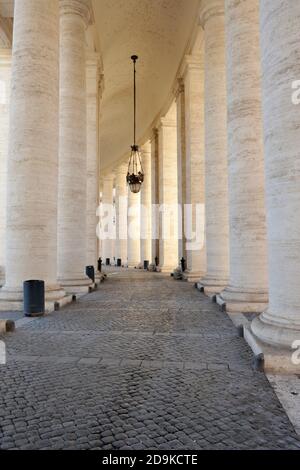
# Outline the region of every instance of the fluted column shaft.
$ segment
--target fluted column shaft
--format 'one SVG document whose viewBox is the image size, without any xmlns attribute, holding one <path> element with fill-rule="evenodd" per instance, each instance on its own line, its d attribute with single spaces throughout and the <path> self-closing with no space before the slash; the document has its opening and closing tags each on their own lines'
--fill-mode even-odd
<svg viewBox="0 0 300 470">
<path fill-rule="evenodd" d="M 151 219 L 152 221 L 151 202 L 151 145 L 150 140 L 143 145 L 141 149 L 142 159 L 142 163 L 144 171 L 144 181 L 142 185 L 141 192 L 141 241 L 140 239 L 141 247 L 141 258 L 140 260 L 143 266 L 144 261 L 147 260 L 151 263 L 152 255 L 152 226 Z"/>
<path fill-rule="evenodd" d="M 176 104 L 174 103 L 166 117 L 161 118 L 159 129 L 159 193 L 160 215 L 160 229 L 159 252 L 159 265 L 162 272 L 172 272 L 178 265 L 178 196 L 177 173 L 177 136 L 176 113 Z"/>
<path fill-rule="evenodd" d="M 228 180 L 227 157 L 227 119 L 225 51 L 224 14 L 224 0 L 202 0 L 201 6 L 200 19 L 204 29 L 205 49 L 205 183 L 206 217 L 206 236 L 207 270 L 206 276 L 201 281 L 206 293 L 219 293 L 226 285 L 228 280 L 229 260 L 229 233 L 228 210 Z"/>
<path fill-rule="evenodd" d="M 14 14 L 14 31 L 11 90 L 9 142 L 9 154 L 7 172 L 7 214 L 6 259 L 6 281 L 1 293 L 0 298 L 5 300 L 22 301 L 22 282 L 29 279 L 40 279 L 45 281 L 46 289 L 46 299 L 59 299 L 64 293 L 57 285 L 57 193 L 58 167 L 58 94 L 59 34 L 59 15 L 58 0 L 42 0 L 38 2 L 34 0 L 16 0 Z M 15 308 L 22 308 L 22 304 L 16 304 Z M 5 302 L 0 304 L 5 307 Z"/>
<path fill-rule="evenodd" d="M 99 58 L 97 54 L 91 54 L 87 57 L 86 68 L 87 111 L 87 265 L 97 266 L 98 252 L 98 241 L 96 232 L 97 222 L 97 209 L 99 205 L 99 174 L 100 170 L 99 165 L 100 161 L 99 150 L 99 135 L 98 131 L 99 127 L 99 81 L 100 79 Z"/>
<path fill-rule="evenodd" d="M 299 47 L 300 35 L 300 5 L 299 1 L 265 0 L 260 3 L 260 32 L 261 38 L 263 109 L 265 160 L 268 252 L 269 288 L 269 307 L 261 316 L 252 322 L 252 330 L 259 338 L 268 343 L 291 348 L 293 341 L 300 339 L 300 174 L 299 155 L 300 143 L 299 120 L 299 106 L 292 101 L 292 83 L 300 77 L 300 51 Z"/>
<path fill-rule="evenodd" d="M 109 174 L 111 175 L 107 175 L 103 178 L 102 201 L 102 212 L 101 210 L 102 218 L 100 222 L 102 228 L 101 251 L 101 256 L 104 264 L 107 258 L 109 258 L 112 264 L 114 253 L 114 248 L 113 246 L 115 242 L 115 234 L 113 230 L 113 219 L 114 215 L 113 206 L 113 198 L 114 178 L 114 174 Z"/>
<path fill-rule="evenodd" d="M 225 0 L 227 60 L 228 136 L 229 201 L 230 227 L 230 273 L 229 286 L 221 293 L 220 300 L 225 301 L 227 311 L 261 312 L 266 306 L 268 300 L 267 285 L 267 252 L 265 215 L 264 170 L 261 101 L 259 29 L 259 0 L 246 0 L 242 2 L 237 2 L 233 0 Z"/>
<path fill-rule="evenodd" d="M 117 168 L 115 172 L 116 176 L 115 181 L 115 187 L 116 191 L 115 196 L 116 220 L 116 234 L 115 253 L 116 259 L 121 259 L 123 265 L 127 263 L 127 212 L 128 208 L 127 189 L 127 184 L 126 177 L 128 169 L 128 164 L 120 164 Z"/>
<path fill-rule="evenodd" d="M 0 80 L 1 84 L 0 97 L 0 172 L 0 285 L 3 285 L 5 281 L 5 257 L 6 223 L 6 208 L 7 176 L 8 147 L 9 125 L 10 84 L 11 80 L 11 67 L 12 53 L 11 49 L 0 49 Z"/>
<path fill-rule="evenodd" d="M 89 20 L 90 6 L 88 0 L 60 0 L 60 130 L 59 175 L 58 235 L 58 275 L 63 285 L 71 291 L 81 290 L 81 286 L 85 286 L 90 283 L 85 274 L 87 239 L 87 151 L 86 128 L 86 67 L 85 44 L 85 30 Z"/>
<path fill-rule="evenodd" d="M 140 209 L 141 193 L 132 193 L 128 187 L 128 236 L 127 241 L 128 263 L 128 267 L 136 267 L 139 265 L 141 257 L 140 256 Z"/>
<path fill-rule="evenodd" d="M 186 204 L 187 204 L 185 216 L 186 225 L 185 230 L 187 239 L 186 242 L 187 270 L 185 274 L 186 279 L 190 281 L 198 280 L 206 274 L 206 256 L 204 240 L 205 194 L 204 136 L 204 70 L 203 55 L 200 50 L 198 55 L 186 57 L 184 74 L 185 106 L 185 123 L 186 153 Z"/>
</svg>

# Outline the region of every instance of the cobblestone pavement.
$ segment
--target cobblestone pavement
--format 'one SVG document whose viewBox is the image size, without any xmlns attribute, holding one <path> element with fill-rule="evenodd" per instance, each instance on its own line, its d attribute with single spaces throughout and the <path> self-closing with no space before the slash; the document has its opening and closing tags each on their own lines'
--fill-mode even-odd
<svg viewBox="0 0 300 470">
<path fill-rule="evenodd" d="M 252 354 L 226 314 L 189 284 L 160 274 L 126 270 L 110 276 L 99 289 L 60 311 L 24 324 L 14 332 L 1 337 L 6 343 L 8 362 L 0 367 L 0 449 L 7 449 L 218 449 L 300 449 L 300 443 L 287 416 L 263 373 L 251 370 Z"/>
</svg>

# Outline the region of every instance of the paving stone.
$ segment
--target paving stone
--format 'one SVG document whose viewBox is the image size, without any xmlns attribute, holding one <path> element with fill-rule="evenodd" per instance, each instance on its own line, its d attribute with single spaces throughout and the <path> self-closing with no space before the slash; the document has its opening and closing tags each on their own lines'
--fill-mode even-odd
<svg viewBox="0 0 300 470">
<path fill-rule="evenodd" d="M 102 284 L 100 289 L 52 314 L 19 326 L 14 334 L 5 336 L 8 358 L 15 358 L 0 369 L 0 449 L 159 449 L 300 449 L 300 442 L 288 418 L 264 374 L 252 370 L 252 353 L 227 316 L 209 299 L 185 282 L 176 282 L 171 278 L 159 274 L 124 270 Z"/>
</svg>

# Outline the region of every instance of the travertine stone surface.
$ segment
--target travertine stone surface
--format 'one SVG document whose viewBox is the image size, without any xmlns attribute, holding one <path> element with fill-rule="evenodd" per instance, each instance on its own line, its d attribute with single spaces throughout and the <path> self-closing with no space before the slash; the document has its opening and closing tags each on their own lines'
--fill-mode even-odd
<svg viewBox="0 0 300 470">
<path fill-rule="evenodd" d="M 140 263 L 141 256 L 140 243 L 140 211 L 141 193 L 132 193 L 128 186 L 128 235 L 127 242 L 128 264 L 129 267 L 138 267 Z"/>
<path fill-rule="evenodd" d="M 158 131 L 155 127 L 152 132 L 151 139 L 151 193 L 152 215 L 151 219 L 152 231 L 152 263 L 155 263 L 155 257 L 159 258 L 159 215 L 155 208 L 159 203 L 159 171 L 158 148 Z"/>
<path fill-rule="evenodd" d="M 160 215 L 160 229 L 159 252 L 159 266 L 162 272 L 171 272 L 177 267 L 178 263 L 178 206 L 178 196 L 177 173 L 177 144 L 176 103 L 174 102 L 166 116 L 160 119 L 159 134 L 159 193 Z"/>
<path fill-rule="evenodd" d="M 101 254 L 103 263 L 105 264 L 106 258 L 110 258 L 111 263 L 114 255 L 114 250 L 113 245 L 115 244 L 115 240 L 111 237 L 107 236 L 109 229 L 108 224 L 103 224 L 105 218 L 111 226 L 113 215 L 113 209 L 112 211 L 113 203 L 114 174 L 113 176 L 112 172 L 110 175 L 106 175 L 103 179 L 102 196 L 102 204 L 103 209 L 102 214 L 103 214 L 102 223 L 102 230 L 106 235 L 102 238 L 101 243 Z"/>
<path fill-rule="evenodd" d="M 268 303 L 267 249 L 266 236 L 264 170 L 262 126 L 259 36 L 259 0 L 248 0 L 244 1 L 226 0 L 225 5 L 226 42 L 227 48 L 227 88 L 228 110 L 228 154 L 229 188 L 230 242 L 230 273 L 229 286 L 222 292 L 221 297 L 226 303 L 226 310 L 231 311 L 262 312 Z"/>
<path fill-rule="evenodd" d="M 87 57 L 86 68 L 87 112 L 87 265 L 93 265 L 96 269 L 98 254 L 98 242 L 96 229 L 98 221 L 97 215 L 97 211 L 99 204 L 99 174 L 100 170 L 99 141 L 99 102 L 100 98 L 99 93 L 100 67 L 99 69 L 99 55 L 90 52 Z"/>
<path fill-rule="evenodd" d="M 6 185 L 7 177 L 8 145 L 9 123 L 10 84 L 11 78 L 11 49 L 0 49 L 0 285 L 3 285 L 5 280 L 5 245 L 6 223 Z"/>
<path fill-rule="evenodd" d="M 58 277 L 62 284 L 67 287 L 69 291 L 79 291 L 89 285 L 90 281 L 85 275 L 87 239 L 87 151 L 86 128 L 86 71 L 85 32 L 89 19 L 90 12 L 88 1 L 78 0 L 60 0 L 60 136 L 59 159 L 58 248 Z"/>
<path fill-rule="evenodd" d="M 219 293 L 227 284 L 228 280 L 229 258 L 229 232 L 228 209 L 228 179 L 227 156 L 227 117 L 225 51 L 224 10 L 224 0 L 201 0 L 200 21 L 204 29 L 205 49 L 205 171 L 206 228 L 207 274 L 201 281 L 206 293 Z"/>
<path fill-rule="evenodd" d="M 177 164 L 178 186 L 178 203 L 182 209 L 179 213 L 178 217 L 179 229 L 179 234 L 181 234 L 178 239 L 178 253 L 179 261 L 183 256 L 186 260 L 186 252 L 184 226 L 184 206 L 186 203 L 186 148 L 185 125 L 185 97 L 184 82 L 181 76 L 178 80 L 177 87 L 175 94 L 177 110 Z"/>
<path fill-rule="evenodd" d="M 128 209 L 127 188 L 127 184 L 126 177 L 128 169 L 128 165 L 125 163 L 120 165 L 116 168 L 115 173 L 116 177 L 115 178 L 115 201 L 116 223 L 116 234 L 115 251 L 115 255 L 116 259 L 121 259 L 123 264 L 127 264 L 127 213 Z"/>
<path fill-rule="evenodd" d="M 144 181 L 142 185 L 141 192 L 141 248 L 141 257 L 140 261 L 143 265 L 144 260 L 148 260 L 150 264 L 152 260 L 152 226 L 151 219 L 152 221 L 151 200 L 151 144 L 149 140 L 141 147 L 142 163 L 144 171 Z"/>
<path fill-rule="evenodd" d="M 192 218 L 189 222 L 189 229 L 190 234 L 186 242 L 187 270 L 185 274 L 186 279 L 190 281 L 198 280 L 206 274 L 206 254 L 204 241 L 205 193 L 204 130 L 204 74 L 203 51 L 199 49 L 199 55 L 186 56 L 185 61 L 184 78 L 185 100 L 185 116 L 186 160 L 186 204 L 190 205 Z M 199 216 L 201 219 L 196 226 L 196 205 L 199 205 Z M 195 240 L 191 239 L 192 232 L 196 234 Z"/>
<path fill-rule="evenodd" d="M 300 339 L 300 176 L 299 154 L 300 144 L 299 119 L 300 107 L 292 102 L 292 82 L 300 78 L 300 51 L 299 47 L 300 35 L 300 2 L 296 1 L 287 2 L 282 0 L 264 0 L 260 5 L 260 32 L 261 38 L 263 106 L 265 158 L 267 220 L 269 277 L 269 307 L 261 316 L 252 322 L 252 330 L 257 337 L 265 342 L 290 348 L 293 341 Z"/>
<path fill-rule="evenodd" d="M 46 300 L 60 299 L 65 293 L 57 284 L 57 192 L 58 166 L 58 78 L 59 50 L 59 15 L 58 0 L 42 0 L 38 2 L 34 0 L 15 0 L 12 74 L 11 81 L 12 88 L 10 110 L 9 151 L 7 174 L 7 223 L 6 246 L 6 282 L 0 293 L 1 303 L 0 308 L 9 308 L 8 302 L 18 302 L 17 308 L 21 308 L 23 281 L 30 279 L 40 279 L 46 281 Z"/>
</svg>

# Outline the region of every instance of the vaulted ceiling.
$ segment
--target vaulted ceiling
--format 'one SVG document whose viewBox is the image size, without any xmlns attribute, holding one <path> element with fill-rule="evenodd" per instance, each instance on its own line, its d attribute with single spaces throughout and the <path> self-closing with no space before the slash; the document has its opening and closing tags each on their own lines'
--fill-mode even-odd
<svg viewBox="0 0 300 470">
<path fill-rule="evenodd" d="M 131 54 L 137 54 L 139 58 L 137 65 L 137 95 L 138 99 L 137 120 L 137 137 L 141 144 L 149 135 L 153 122 L 167 102 L 182 57 L 196 22 L 200 0 L 92 0 L 96 24 L 95 28 L 104 69 L 105 85 L 101 106 L 100 134 L 101 170 L 113 168 L 116 162 L 128 155 L 133 138 L 132 123 L 133 117 L 132 106 L 133 94 Z M 4 17 L 9 17 L 13 15 L 13 0 L 0 0 L 0 14 Z M 9 19 L 5 19 L 7 29 L 10 25 Z"/>
<path fill-rule="evenodd" d="M 130 58 L 131 54 L 136 54 L 140 57 L 137 65 L 138 109 L 137 113 L 138 125 L 137 133 L 139 139 L 146 137 L 153 121 L 165 104 L 169 94 L 183 54 L 197 17 L 199 0 L 93 0 L 95 16 L 103 61 L 105 81 L 105 88 L 101 105 L 101 122 L 100 133 L 101 155 L 101 165 L 102 169 L 109 167 L 128 153 L 133 140 L 132 131 L 132 101 L 133 97 L 132 84 L 132 64 Z"/>
</svg>

